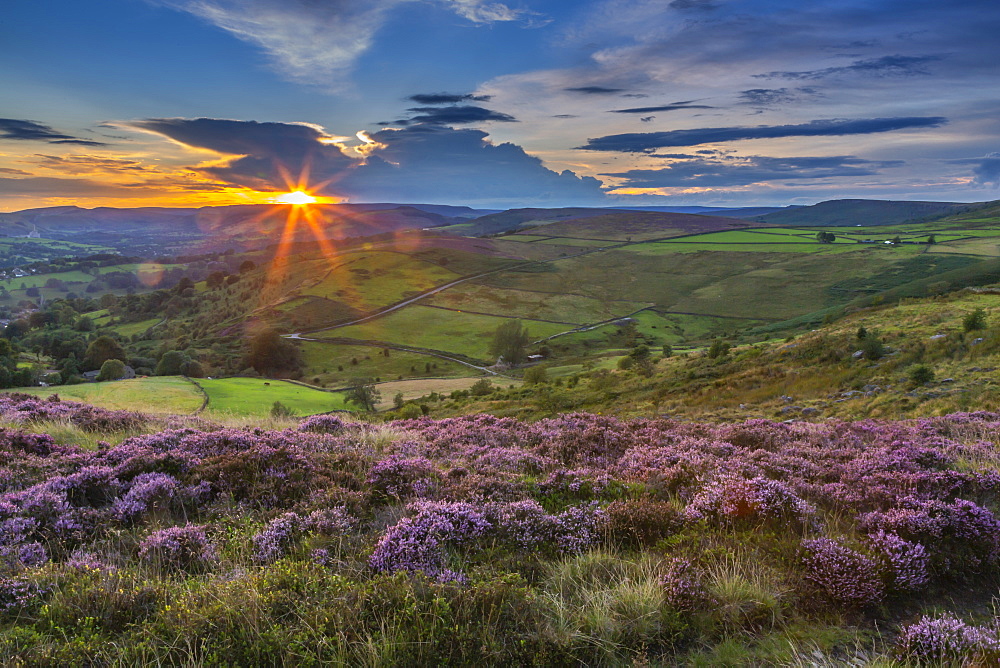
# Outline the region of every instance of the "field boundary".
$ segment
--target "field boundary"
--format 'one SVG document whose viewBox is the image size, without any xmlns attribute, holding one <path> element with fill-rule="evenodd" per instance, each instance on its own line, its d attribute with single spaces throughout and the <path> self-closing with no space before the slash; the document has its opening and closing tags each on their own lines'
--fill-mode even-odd
<svg viewBox="0 0 1000 668">
<path fill-rule="evenodd" d="M 180 376 L 185 380 L 191 383 L 203 397 L 203 401 L 201 406 L 191 414 L 194 415 L 198 415 L 206 410 L 210 402 L 210 397 L 205 389 L 196 381 L 192 378 L 187 376 Z"/>
</svg>

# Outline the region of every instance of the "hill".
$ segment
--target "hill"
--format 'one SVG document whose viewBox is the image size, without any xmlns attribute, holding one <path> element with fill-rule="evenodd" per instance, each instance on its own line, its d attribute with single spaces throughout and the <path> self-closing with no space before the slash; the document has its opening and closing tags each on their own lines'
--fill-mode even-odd
<svg viewBox="0 0 1000 668">
<path fill-rule="evenodd" d="M 921 222 L 960 212 L 973 205 L 959 203 L 943 202 L 899 201 L 851 199 L 826 201 L 810 206 L 797 207 L 767 214 L 756 218 L 760 222 L 776 225 L 809 226 L 878 226 Z"/>
</svg>

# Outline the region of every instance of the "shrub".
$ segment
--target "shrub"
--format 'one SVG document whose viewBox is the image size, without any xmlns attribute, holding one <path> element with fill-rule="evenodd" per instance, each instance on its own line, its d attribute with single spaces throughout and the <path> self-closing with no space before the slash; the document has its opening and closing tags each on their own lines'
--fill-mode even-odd
<svg viewBox="0 0 1000 668">
<path fill-rule="evenodd" d="M 923 385 L 932 381 L 935 376 L 934 371 L 929 367 L 925 365 L 918 365 L 911 368 L 908 375 L 911 382 L 915 385 Z"/>
<path fill-rule="evenodd" d="M 884 596 L 884 589 L 874 561 L 870 558 L 851 549 L 834 540 L 825 538 L 803 541 L 802 545 L 805 551 L 804 561 L 807 570 L 806 579 L 816 585 L 824 595 L 835 602 L 854 607 L 864 607 L 878 602 Z"/>
<path fill-rule="evenodd" d="M 643 500 L 635 500 L 615 501 L 606 508 L 608 533 L 611 540 L 621 545 L 630 546 L 651 546 L 677 532 L 683 524 L 682 514 L 672 503 Z"/>
<path fill-rule="evenodd" d="M 143 560 L 169 570 L 189 571 L 203 569 L 213 562 L 217 555 L 215 546 L 208 541 L 204 526 L 194 525 L 172 527 L 154 532 L 145 538 L 140 545 L 139 557 Z"/>
<path fill-rule="evenodd" d="M 945 614 L 938 617 L 923 616 L 918 622 L 904 628 L 897 643 L 896 650 L 900 656 L 923 664 L 938 665 L 995 665 L 994 661 L 1000 660 L 1000 641 L 995 630 L 982 627 L 971 626 L 950 614 Z"/>
<path fill-rule="evenodd" d="M 774 520 L 792 520 L 804 525 L 814 521 L 816 509 L 793 493 L 784 483 L 762 477 L 748 479 L 732 476 L 726 476 L 709 483 L 696 494 L 684 512 L 686 517 L 691 520 L 712 519 L 730 523 L 756 523 Z"/>
<path fill-rule="evenodd" d="M 982 308 L 978 308 L 967 314 L 963 319 L 963 330 L 966 332 L 970 332 L 985 329 L 986 325 L 986 316 L 985 312 Z"/>
</svg>

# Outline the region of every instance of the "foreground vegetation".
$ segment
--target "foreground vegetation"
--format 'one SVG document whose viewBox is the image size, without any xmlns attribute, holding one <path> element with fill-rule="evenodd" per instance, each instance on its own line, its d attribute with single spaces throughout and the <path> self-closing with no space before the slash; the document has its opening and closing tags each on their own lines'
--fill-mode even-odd
<svg viewBox="0 0 1000 668">
<path fill-rule="evenodd" d="M 1 396 L 3 474 L 0 501 L 0 656 L 6 665 L 306 665 L 324 662 L 347 665 L 483 664 L 488 665 L 711 665 L 953 662 L 986 665 L 1000 660 L 1000 642 L 989 604 L 1000 574 L 1000 522 L 997 518 L 1000 413 L 974 413 L 908 422 L 836 422 L 788 425 L 759 420 L 720 425 L 571 414 L 530 424 L 483 415 L 440 421 L 423 418 L 375 426 L 328 416 L 241 429 L 190 419 L 162 419 L 19 395 Z"/>
</svg>

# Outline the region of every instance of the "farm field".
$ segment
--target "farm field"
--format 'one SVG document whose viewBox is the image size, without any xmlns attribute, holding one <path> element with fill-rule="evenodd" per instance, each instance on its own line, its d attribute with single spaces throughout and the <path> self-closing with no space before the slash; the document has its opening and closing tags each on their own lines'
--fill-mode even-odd
<svg viewBox="0 0 1000 668">
<path fill-rule="evenodd" d="M 276 400 L 292 409 L 296 415 L 302 416 L 338 410 L 350 410 L 342 393 L 327 392 L 285 381 L 254 378 L 222 378 L 220 379 L 197 379 L 197 384 L 202 388 L 209 399 L 205 412 L 209 417 L 213 414 L 243 416 L 267 416 Z"/>
<path fill-rule="evenodd" d="M 623 316 L 649 306 L 648 303 L 629 301 L 604 301 L 575 294 L 535 292 L 528 290 L 512 290 L 493 288 L 474 282 L 470 282 L 437 294 L 424 303 L 458 310 L 512 317 L 570 323 L 579 325 L 598 322 Z"/>
<path fill-rule="evenodd" d="M 364 323 L 317 333 L 318 338 L 344 338 L 385 342 L 453 353 L 484 361 L 489 358 L 488 351 L 495 329 L 508 319 L 494 316 L 470 314 L 417 305 L 412 305 L 391 313 L 383 317 Z M 522 322 L 530 332 L 533 339 L 539 339 L 566 330 L 566 325 L 526 320 Z"/>
<path fill-rule="evenodd" d="M 408 401 L 420 398 L 435 392 L 445 395 L 457 390 L 467 390 L 484 378 L 488 379 L 494 387 L 509 388 L 520 387 L 523 383 L 519 380 L 490 376 L 480 376 L 461 378 L 437 378 L 417 379 L 386 382 L 377 385 L 382 399 L 377 408 L 382 411 L 391 408 L 396 394 L 402 394 L 403 401 Z"/>
<path fill-rule="evenodd" d="M 128 410 L 159 414 L 189 415 L 199 410 L 204 402 L 204 395 L 195 383 L 182 377 L 166 376 L 51 387 L 16 388 L 16 391 L 43 397 L 55 394 L 66 400 L 78 401 L 114 410 Z"/>
<path fill-rule="evenodd" d="M 421 354 L 395 350 L 390 350 L 387 358 L 384 353 L 386 349 L 381 347 L 302 341 L 299 345 L 303 360 L 303 374 L 310 382 L 328 387 L 342 387 L 361 379 L 370 378 L 384 380 L 425 376 L 467 376 L 478 372 L 467 366 Z"/>
<path fill-rule="evenodd" d="M 460 275 L 448 269 L 401 254 L 384 252 L 359 254 L 335 266 L 314 284 L 302 288 L 298 293 L 304 296 L 314 296 L 339 301 L 358 311 L 365 312 L 398 302 L 444 283 L 457 279 Z"/>
</svg>

